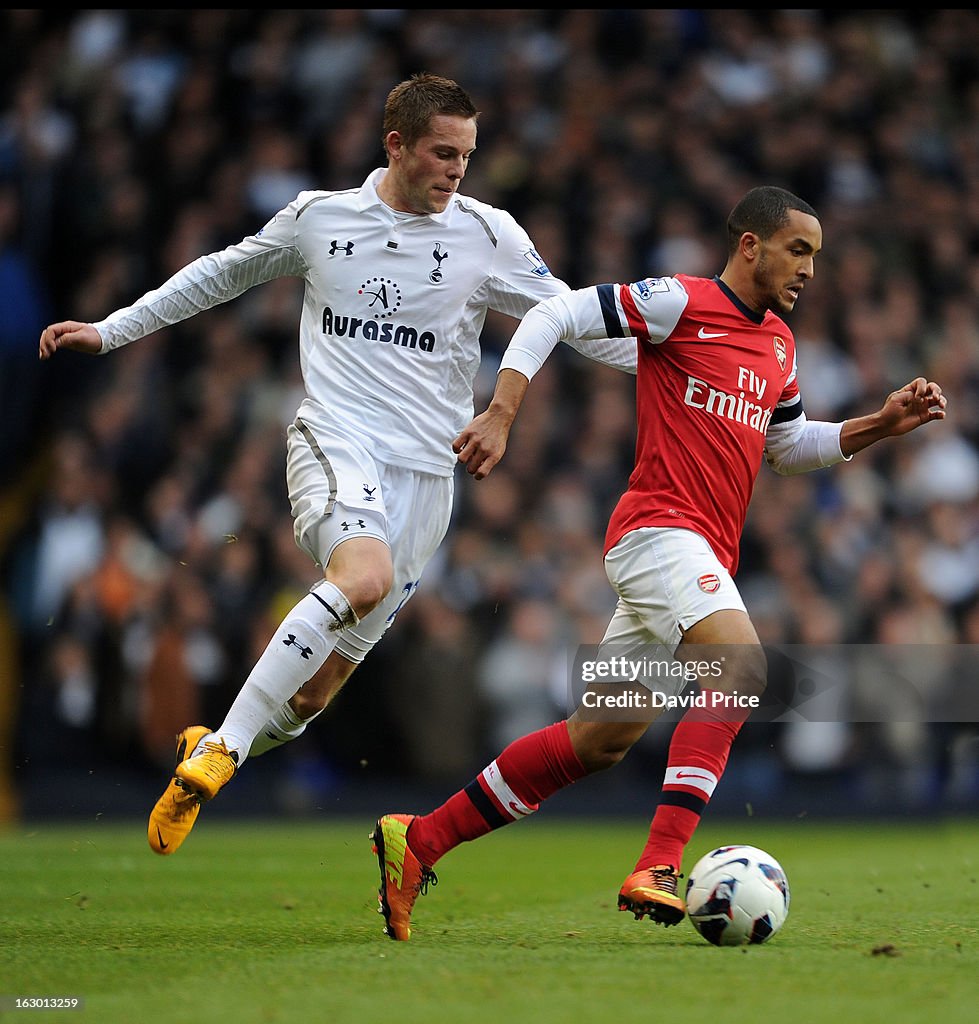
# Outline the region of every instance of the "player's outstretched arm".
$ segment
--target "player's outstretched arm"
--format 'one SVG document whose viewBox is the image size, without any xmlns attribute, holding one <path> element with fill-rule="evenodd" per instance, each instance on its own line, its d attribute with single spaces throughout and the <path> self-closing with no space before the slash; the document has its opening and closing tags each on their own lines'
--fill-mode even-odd
<svg viewBox="0 0 979 1024">
<path fill-rule="evenodd" d="M 451 445 L 460 462 L 466 466 L 467 472 L 477 480 L 482 480 L 488 475 L 503 456 L 512 424 L 526 392 L 529 382 L 528 378 L 518 371 L 504 368 L 498 375 L 493 397 L 485 412 L 475 417 L 467 427 L 463 429 Z"/>
<path fill-rule="evenodd" d="M 844 456 L 849 456 L 884 438 L 901 436 L 928 422 L 945 419 L 947 400 L 938 384 L 919 377 L 889 395 L 878 413 L 847 420 L 843 425 L 840 437 L 840 446 Z"/>
<path fill-rule="evenodd" d="M 65 321 L 48 326 L 41 332 L 39 344 L 39 358 L 43 360 L 50 359 L 59 349 L 67 349 L 96 355 L 102 351 L 102 339 L 95 327 L 90 324 L 73 321 Z"/>
</svg>

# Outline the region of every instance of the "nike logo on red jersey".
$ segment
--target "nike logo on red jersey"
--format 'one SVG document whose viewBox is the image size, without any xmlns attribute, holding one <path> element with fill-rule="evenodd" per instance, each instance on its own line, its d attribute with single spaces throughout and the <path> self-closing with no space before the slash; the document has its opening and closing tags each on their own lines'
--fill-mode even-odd
<svg viewBox="0 0 979 1024">
<path fill-rule="evenodd" d="M 728 336 L 728 332 L 711 333 L 706 331 L 702 326 L 698 332 L 698 338 L 704 340 Z"/>
</svg>

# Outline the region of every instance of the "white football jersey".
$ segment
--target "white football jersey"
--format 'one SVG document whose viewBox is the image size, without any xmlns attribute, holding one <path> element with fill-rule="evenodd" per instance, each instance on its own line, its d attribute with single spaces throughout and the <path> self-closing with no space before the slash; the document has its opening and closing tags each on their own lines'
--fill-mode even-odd
<svg viewBox="0 0 979 1024">
<path fill-rule="evenodd" d="M 377 169 L 358 190 L 303 192 L 257 233 L 222 251 L 200 257 L 133 304 L 96 324 L 106 352 L 234 298 L 256 285 L 285 276 L 303 277 L 305 288 L 299 333 L 300 362 L 307 395 L 297 413 L 309 427 L 358 438 L 381 461 L 440 475 L 451 475 L 457 462 L 450 443 L 473 417 L 473 382 L 480 360 L 479 337 L 489 308 L 519 318 L 540 301 L 569 288 L 551 275 L 528 236 L 509 213 L 457 193 L 441 215 L 398 214 L 379 199 L 375 188 L 385 170 Z M 579 343 L 584 355 L 635 373 L 636 343 L 630 338 Z M 532 377 L 534 365 L 522 371 Z"/>
</svg>

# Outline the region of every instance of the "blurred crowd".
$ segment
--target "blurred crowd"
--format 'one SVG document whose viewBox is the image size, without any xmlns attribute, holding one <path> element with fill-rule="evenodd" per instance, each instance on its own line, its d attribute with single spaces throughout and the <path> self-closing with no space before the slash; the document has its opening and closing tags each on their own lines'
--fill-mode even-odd
<svg viewBox="0 0 979 1024">
<path fill-rule="evenodd" d="M 973 10 L 447 10 L 5 10 L 0 13 L 0 739 L 10 808 L 20 783 L 56 765 L 97 763 L 156 774 L 168 770 L 175 731 L 194 721 L 217 725 L 278 621 L 319 574 L 294 544 L 284 477 L 284 434 L 300 399 L 296 333 L 302 284 L 274 282 L 101 360 L 66 352 L 40 365 L 36 338 L 55 319 L 97 320 L 156 286 L 188 261 L 250 235 L 302 189 L 355 187 L 383 160 L 380 113 L 389 88 L 416 70 L 456 77 L 481 107 L 478 148 L 461 191 L 509 210 L 524 224 L 552 271 L 573 286 L 682 272 L 710 276 L 724 267 L 726 214 L 752 185 L 782 184 L 815 206 L 822 220 L 825 247 L 790 323 L 798 343 L 800 384 L 809 418 L 838 420 L 877 409 L 888 392 L 919 374 L 940 382 L 949 398 L 949 418 L 824 472 L 782 479 L 762 467 L 744 535 L 738 583 L 766 644 L 979 645 L 979 15 Z M 560 348 L 533 381 L 503 462 L 481 483 L 459 472 L 453 525 L 417 594 L 335 703 L 282 757 L 314 793 L 364 773 L 461 784 L 509 739 L 566 715 L 569 660 L 578 645 L 598 643 L 615 603 L 601 560 L 605 524 L 633 466 L 635 380 Z M 978 798 L 976 732 L 969 724 L 840 721 L 746 726 L 731 765 L 763 763 L 772 776 L 892 788 L 902 778 L 920 799 Z M 489 316 L 475 410 L 485 405 L 514 322 Z M 660 784 L 662 735 L 652 729 L 634 763 L 647 773 L 651 805 Z M 886 705 L 888 677 L 863 682 Z M 976 687 L 967 671 L 941 685 Z"/>
</svg>

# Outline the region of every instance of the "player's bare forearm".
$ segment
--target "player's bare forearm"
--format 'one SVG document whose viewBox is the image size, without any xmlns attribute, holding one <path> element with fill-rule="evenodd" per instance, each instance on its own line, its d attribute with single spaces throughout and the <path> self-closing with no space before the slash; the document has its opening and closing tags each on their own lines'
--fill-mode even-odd
<svg viewBox="0 0 979 1024">
<path fill-rule="evenodd" d="M 505 451 L 510 429 L 525 395 L 529 381 L 523 374 L 511 369 L 504 369 L 499 372 L 493 397 L 486 410 L 474 418 L 471 422 L 456 438 L 452 447 L 460 462 L 465 465 L 468 473 L 478 480 L 484 479 L 501 459 Z"/>
<path fill-rule="evenodd" d="M 919 377 L 889 395 L 879 411 L 872 414 L 847 420 L 842 427 L 840 438 L 841 450 L 845 456 L 850 456 L 885 438 L 903 435 L 928 422 L 944 419 L 946 415 L 947 400 L 938 384 Z"/>
<path fill-rule="evenodd" d="M 100 354 L 102 347 L 102 339 L 95 327 L 90 324 L 73 321 L 65 321 L 48 326 L 41 332 L 39 343 L 39 359 L 43 360 L 50 359 L 59 349 L 67 349 L 92 354 Z"/>
</svg>

